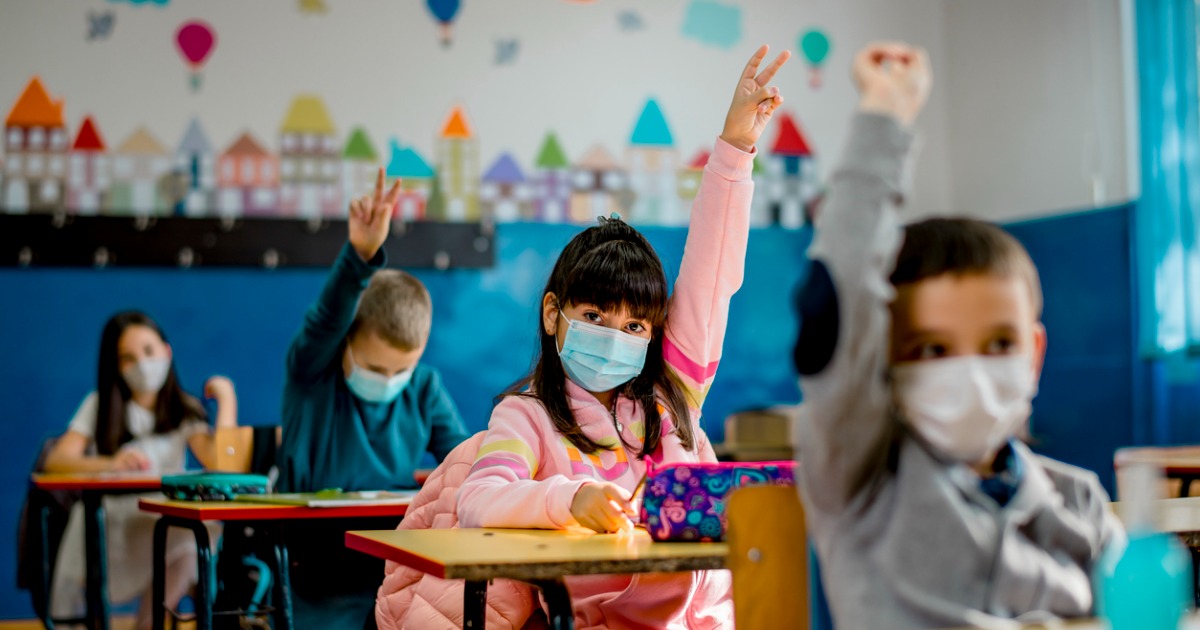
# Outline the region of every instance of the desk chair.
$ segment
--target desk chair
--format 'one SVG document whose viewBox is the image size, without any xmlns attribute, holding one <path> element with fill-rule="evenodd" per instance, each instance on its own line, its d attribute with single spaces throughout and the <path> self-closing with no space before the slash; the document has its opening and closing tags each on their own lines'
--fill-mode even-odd
<svg viewBox="0 0 1200 630">
<path fill-rule="evenodd" d="M 808 559 L 806 530 L 803 509 L 793 486 L 746 486 L 735 491 L 727 502 L 727 542 L 729 546 L 728 568 L 732 571 L 735 625 L 740 630 L 763 630 L 783 627 L 806 630 L 810 627 Z"/>
</svg>

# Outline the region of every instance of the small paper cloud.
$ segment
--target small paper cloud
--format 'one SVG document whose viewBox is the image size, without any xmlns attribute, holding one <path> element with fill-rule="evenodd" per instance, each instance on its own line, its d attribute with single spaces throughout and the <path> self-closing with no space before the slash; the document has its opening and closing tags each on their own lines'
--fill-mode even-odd
<svg viewBox="0 0 1200 630">
<path fill-rule="evenodd" d="M 737 6 L 710 0 L 692 0 L 687 7 L 682 28 L 683 36 L 697 40 L 705 44 L 722 48 L 731 48 L 739 42 L 742 36 L 742 10 Z"/>
</svg>

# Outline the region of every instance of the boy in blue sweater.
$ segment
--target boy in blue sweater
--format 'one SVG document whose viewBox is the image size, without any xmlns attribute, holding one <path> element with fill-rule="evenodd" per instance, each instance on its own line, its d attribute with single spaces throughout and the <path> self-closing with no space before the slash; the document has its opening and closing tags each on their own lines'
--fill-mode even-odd
<svg viewBox="0 0 1200 630">
<path fill-rule="evenodd" d="M 428 292 L 419 280 L 403 271 L 386 269 L 385 242 L 399 191 L 399 181 L 385 194 L 383 169 L 379 170 L 374 194 L 355 199 L 349 208 L 349 242 L 341 251 L 321 294 L 309 311 L 288 352 L 282 417 L 283 435 L 278 457 L 280 492 L 306 492 L 338 487 L 344 491 L 415 488 L 414 470 L 426 450 L 440 461 L 469 434 L 436 369 L 420 363 L 430 333 L 432 309 Z M 392 529 L 397 523 L 372 519 L 296 525 L 287 532 L 292 553 L 296 619 L 300 627 L 362 627 L 365 620 L 373 620 L 374 593 L 382 575 L 382 562 L 343 549 L 342 532 L 351 529 Z"/>
</svg>

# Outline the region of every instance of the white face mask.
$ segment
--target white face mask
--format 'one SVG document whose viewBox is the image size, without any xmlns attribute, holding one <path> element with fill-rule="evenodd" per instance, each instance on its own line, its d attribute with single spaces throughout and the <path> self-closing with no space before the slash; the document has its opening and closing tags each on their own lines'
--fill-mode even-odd
<svg viewBox="0 0 1200 630">
<path fill-rule="evenodd" d="M 896 401 L 903 420 L 924 442 L 941 454 L 958 461 L 975 463 L 992 454 L 1013 435 L 1028 418 L 1037 384 L 1030 357 L 1024 354 L 997 357 L 977 355 L 916 362 L 894 366 L 892 372 Z"/>
<path fill-rule="evenodd" d="M 129 388 L 135 392 L 147 394 L 156 393 L 161 389 L 170 371 L 171 363 L 170 358 L 146 358 L 128 366 L 120 372 Z"/>
</svg>

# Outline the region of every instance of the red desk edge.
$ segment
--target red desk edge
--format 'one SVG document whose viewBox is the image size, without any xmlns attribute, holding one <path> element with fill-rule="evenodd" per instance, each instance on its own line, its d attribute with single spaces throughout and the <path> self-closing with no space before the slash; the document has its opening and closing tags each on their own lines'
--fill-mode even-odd
<svg viewBox="0 0 1200 630">
<path fill-rule="evenodd" d="M 157 477 L 137 478 L 103 478 L 98 476 L 94 478 L 88 478 L 82 475 L 67 480 L 65 475 L 32 475 L 31 482 L 40 489 L 49 490 L 143 490 L 152 491 L 161 489 L 161 478 Z M 54 479 L 48 479 L 44 477 L 57 477 Z"/>
<path fill-rule="evenodd" d="M 380 559 L 389 560 L 439 578 L 445 578 L 445 566 L 420 555 L 365 537 L 352 531 L 348 531 L 345 535 L 345 546 L 350 549 L 361 552 Z"/>
<path fill-rule="evenodd" d="M 158 503 L 166 498 L 151 500 L 143 499 L 139 500 L 139 510 L 146 512 L 167 515 L 179 518 L 202 521 L 289 520 L 323 518 L 340 518 L 402 516 L 406 513 L 408 505 L 372 505 L 320 508 L 312 508 L 304 506 L 251 505 L 232 501 L 225 505 L 217 506 L 211 502 L 201 506 L 187 506 L 176 504 Z"/>
</svg>

